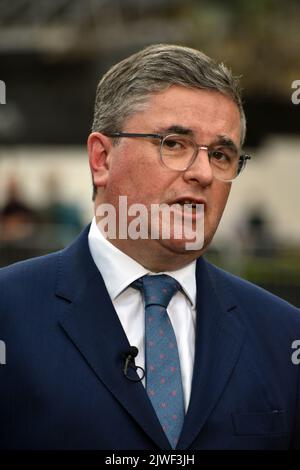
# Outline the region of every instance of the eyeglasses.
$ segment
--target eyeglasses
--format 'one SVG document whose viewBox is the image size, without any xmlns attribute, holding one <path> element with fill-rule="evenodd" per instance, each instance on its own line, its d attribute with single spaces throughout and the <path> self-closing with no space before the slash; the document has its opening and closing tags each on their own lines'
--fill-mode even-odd
<svg viewBox="0 0 300 470">
<path fill-rule="evenodd" d="M 233 181 L 236 177 L 240 175 L 246 164 L 247 160 L 251 159 L 250 154 L 239 155 L 234 147 L 228 143 L 222 145 L 211 147 L 204 145 L 198 144 L 191 138 L 185 135 L 173 134 L 164 135 L 158 134 L 132 133 L 120 132 L 105 133 L 108 137 L 123 138 L 140 138 L 159 139 L 160 143 L 160 158 L 163 165 L 169 169 L 183 172 L 189 169 L 195 161 L 200 149 L 207 151 L 210 164 L 214 177 L 222 181 L 229 182 Z"/>
</svg>

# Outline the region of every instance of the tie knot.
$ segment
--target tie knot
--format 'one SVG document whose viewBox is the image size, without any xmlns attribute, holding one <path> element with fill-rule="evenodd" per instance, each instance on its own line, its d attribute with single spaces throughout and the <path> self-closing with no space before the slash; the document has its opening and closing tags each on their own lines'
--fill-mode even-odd
<svg viewBox="0 0 300 470">
<path fill-rule="evenodd" d="M 159 305 L 167 308 L 170 301 L 176 291 L 180 290 L 180 286 L 178 282 L 173 278 L 167 275 L 161 274 L 163 275 L 155 275 L 151 276 L 147 275 L 140 278 L 133 282 L 131 286 L 144 292 L 145 307 L 148 307 L 150 305 Z"/>
</svg>

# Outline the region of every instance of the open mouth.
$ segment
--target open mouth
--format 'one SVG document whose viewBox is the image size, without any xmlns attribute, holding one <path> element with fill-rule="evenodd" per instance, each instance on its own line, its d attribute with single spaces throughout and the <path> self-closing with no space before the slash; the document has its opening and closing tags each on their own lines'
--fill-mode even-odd
<svg viewBox="0 0 300 470">
<path fill-rule="evenodd" d="M 178 201 L 174 204 L 179 204 L 181 206 L 185 206 L 189 208 L 193 208 L 196 209 L 198 205 L 198 203 L 193 202 L 189 200 L 184 200 L 182 201 Z"/>
<path fill-rule="evenodd" d="M 171 206 L 178 205 L 182 211 L 183 208 L 187 209 L 196 210 L 201 208 L 205 209 L 205 202 L 202 200 L 197 201 L 193 199 L 191 199 L 185 198 L 187 199 L 182 199 L 174 201 L 175 202 L 168 204 Z"/>
</svg>

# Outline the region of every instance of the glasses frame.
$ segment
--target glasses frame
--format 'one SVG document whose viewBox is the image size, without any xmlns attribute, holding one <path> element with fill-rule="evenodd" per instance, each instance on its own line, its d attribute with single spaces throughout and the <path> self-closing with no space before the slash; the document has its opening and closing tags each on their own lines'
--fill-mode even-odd
<svg viewBox="0 0 300 470">
<path fill-rule="evenodd" d="M 108 133 L 104 133 L 104 135 L 114 138 L 145 138 L 160 139 L 160 161 L 167 169 L 180 172 L 185 172 L 192 166 L 196 159 L 198 155 L 200 149 L 207 150 L 209 159 L 210 157 L 210 151 L 209 146 L 205 145 L 197 144 L 193 139 L 188 136 L 174 133 L 165 135 L 161 134 L 153 133 L 139 133 L 117 132 L 112 132 Z M 195 149 L 194 154 L 190 162 L 187 167 L 181 170 L 177 169 L 173 169 L 166 165 L 163 159 L 162 154 L 162 150 L 164 141 L 168 138 L 177 136 L 178 137 L 186 137 L 194 143 Z M 238 162 L 238 169 L 237 173 L 235 177 L 229 180 L 220 178 L 213 176 L 217 179 L 228 183 L 234 181 L 242 172 L 246 165 L 247 161 L 251 159 L 251 156 L 248 154 L 240 154 Z"/>
</svg>

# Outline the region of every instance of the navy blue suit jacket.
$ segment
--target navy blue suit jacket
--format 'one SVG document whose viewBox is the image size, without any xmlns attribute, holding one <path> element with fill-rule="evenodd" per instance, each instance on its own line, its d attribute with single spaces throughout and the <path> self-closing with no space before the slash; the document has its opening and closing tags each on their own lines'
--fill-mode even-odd
<svg viewBox="0 0 300 470">
<path fill-rule="evenodd" d="M 0 339 L 6 343 L 6 365 L 0 365 L 0 448 L 5 449 L 104 449 L 108 450 L 155 449 L 171 449 L 142 384 L 130 382 L 122 373 L 123 355 L 130 346 L 102 280 L 88 250 L 88 226 L 71 246 L 57 253 L 13 265 L 0 270 Z M 299 366 L 292 364 L 292 342 L 300 337 L 300 312 L 295 307 L 257 287 L 219 269 L 200 258 L 197 262 L 197 314 L 195 359 L 191 398 L 177 449 L 277 449 L 300 448 Z"/>
</svg>

